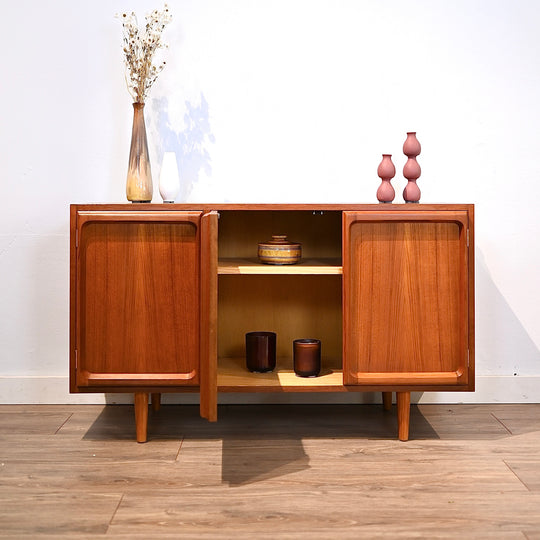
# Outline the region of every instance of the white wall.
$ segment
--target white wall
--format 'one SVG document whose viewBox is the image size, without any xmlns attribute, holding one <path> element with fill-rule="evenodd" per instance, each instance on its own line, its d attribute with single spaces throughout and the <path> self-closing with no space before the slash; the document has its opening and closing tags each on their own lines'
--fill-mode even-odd
<svg viewBox="0 0 540 540">
<path fill-rule="evenodd" d="M 407 131 L 416 130 L 423 149 L 420 155 L 422 202 L 476 203 L 476 264 L 477 392 L 473 394 L 425 394 L 422 401 L 540 401 L 540 261 L 538 208 L 540 197 L 540 4 L 535 0 L 362 0 L 170 0 L 174 20 L 166 31 L 168 65 L 152 90 L 146 111 L 155 178 L 165 149 L 177 151 L 184 185 L 179 201 L 229 202 L 376 202 L 377 168 L 382 153 L 393 153 L 398 172 L 394 184 L 399 195 L 403 187 L 401 147 Z M 125 202 L 125 182 L 132 116 L 131 102 L 124 83 L 120 23 L 113 14 L 132 8 L 141 16 L 159 4 L 143 0 L 90 2 L 22 0 L 3 4 L 4 27 L 0 37 L 3 73 L 1 86 L 0 179 L 4 201 L 0 215 L 0 403 L 103 402 L 104 395 L 68 396 L 68 204 L 74 202 Z"/>
</svg>

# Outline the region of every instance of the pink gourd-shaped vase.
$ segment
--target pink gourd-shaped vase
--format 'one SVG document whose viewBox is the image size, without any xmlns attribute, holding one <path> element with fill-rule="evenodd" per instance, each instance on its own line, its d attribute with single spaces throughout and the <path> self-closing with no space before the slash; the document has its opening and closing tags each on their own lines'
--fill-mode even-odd
<svg viewBox="0 0 540 540">
<path fill-rule="evenodd" d="M 377 191 L 377 198 L 380 203 L 391 203 L 395 196 L 395 191 L 391 184 L 391 180 L 395 174 L 395 167 L 391 159 L 391 154 L 382 154 L 382 160 L 378 167 L 377 172 L 382 181 Z"/>
<path fill-rule="evenodd" d="M 421 169 L 416 159 L 416 157 L 421 153 L 421 146 L 416 137 L 416 132 L 408 132 L 403 147 L 403 152 L 408 158 L 403 170 L 404 177 L 408 180 L 408 182 L 403 192 L 403 197 L 406 203 L 415 203 L 419 202 L 421 194 L 420 190 L 416 183 L 421 173 Z"/>
</svg>

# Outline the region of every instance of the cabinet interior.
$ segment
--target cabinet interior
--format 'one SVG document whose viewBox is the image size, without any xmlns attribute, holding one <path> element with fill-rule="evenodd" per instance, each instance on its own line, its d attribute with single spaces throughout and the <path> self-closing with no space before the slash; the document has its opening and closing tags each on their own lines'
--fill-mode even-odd
<svg viewBox="0 0 540 540">
<path fill-rule="evenodd" d="M 293 372 L 293 340 L 300 338 L 316 338 L 321 340 L 322 360 L 322 375 L 341 370 L 342 344 L 342 319 L 341 212 L 283 211 L 221 211 L 218 230 L 218 371 L 236 369 L 247 377 L 265 379 L 245 371 L 245 333 L 252 331 L 274 331 L 277 335 L 277 371 Z M 257 260 L 257 244 L 277 234 L 286 234 L 289 240 L 302 243 L 302 261 L 296 265 L 279 266 L 260 264 Z M 231 272 L 231 267 L 236 267 L 237 271 Z"/>
<path fill-rule="evenodd" d="M 256 260 L 258 243 L 271 239 L 272 235 L 286 235 L 290 241 L 302 243 L 302 260 L 319 259 L 333 259 L 337 261 L 341 261 L 341 212 L 329 211 L 220 211 L 218 253 L 220 259 L 241 258 Z"/>
</svg>

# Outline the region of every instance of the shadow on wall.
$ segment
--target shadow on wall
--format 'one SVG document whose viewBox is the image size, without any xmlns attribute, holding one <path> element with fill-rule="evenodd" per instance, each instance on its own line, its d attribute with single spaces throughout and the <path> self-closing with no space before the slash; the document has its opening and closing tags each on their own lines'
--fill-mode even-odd
<svg viewBox="0 0 540 540">
<path fill-rule="evenodd" d="M 157 161 L 161 167 L 164 152 L 175 152 L 179 169 L 180 181 L 181 186 L 177 201 L 186 201 L 197 182 L 201 171 L 210 176 L 212 171 L 210 154 L 207 147 L 209 143 L 214 143 L 215 139 L 210 127 L 208 103 L 201 92 L 199 105 L 185 101 L 185 110 L 183 126 L 180 128 L 174 125 L 169 112 L 169 101 L 166 96 L 152 100 L 153 116 L 156 120 L 156 128 L 159 138 L 156 155 Z"/>
<path fill-rule="evenodd" d="M 476 372 L 485 375 L 540 375 L 540 351 L 492 279 L 481 251 L 477 249 L 475 265 L 476 277 Z"/>
</svg>

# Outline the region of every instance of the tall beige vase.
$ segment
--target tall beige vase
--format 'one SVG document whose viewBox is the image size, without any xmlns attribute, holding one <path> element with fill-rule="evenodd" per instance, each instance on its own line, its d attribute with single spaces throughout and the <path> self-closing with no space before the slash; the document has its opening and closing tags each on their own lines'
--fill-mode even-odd
<svg viewBox="0 0 540 540">
<path fill-rule="evenodd" d="M 133 103 L 133 109 L 134 111 L 132 133 L 126 187 L 126 194 L 129 201 L 136 203 L 151 202 L 153 194 L 152 178 L 144 117 L 144 103 Z"/>
</svg>

